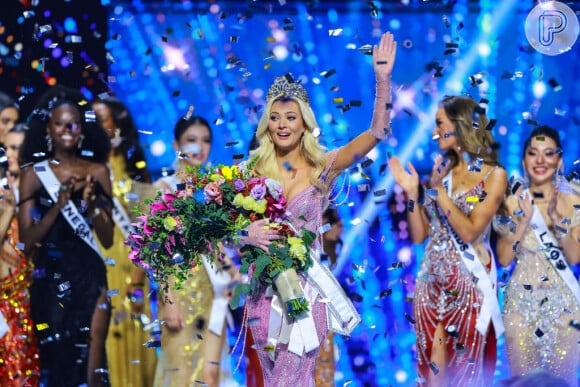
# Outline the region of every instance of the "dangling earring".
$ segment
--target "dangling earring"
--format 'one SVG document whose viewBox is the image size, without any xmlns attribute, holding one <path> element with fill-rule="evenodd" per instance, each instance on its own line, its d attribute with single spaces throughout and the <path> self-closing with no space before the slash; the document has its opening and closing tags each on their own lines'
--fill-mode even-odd
<svg viewBox="0 0 580 387">
<path fill-rule="evenodd" d="M 561 180 L 561 178 L 564 174 L 564 166 L 562 163 L 557 169 L 553 176 L 552 181 L 553 186 L 556 187 L 558 186 Z"/>
<path fill-rule="evenodd" d="M 120 128 L 116 128 L 114 131 L 114 137 L 110 140 L 113 148 L 117 148 L 122 143 L 123 139 L 121 136 L 121 130 Z"/>
<path fill-rule="evenodd" d="M 77 147 L 79 148 L 77 149 L 82 149 L 83 139 L 84 141 L 85 136 L 82 134 L 81 133 L 80 137 Z"/>
<path fill-rule="evenodd" d="M 52 142 L 52 138 L 51 136 L 47 134 L 45 137 L 47 145 L 48 152 L 52 152 L 53 143 Z"/>
</svg>

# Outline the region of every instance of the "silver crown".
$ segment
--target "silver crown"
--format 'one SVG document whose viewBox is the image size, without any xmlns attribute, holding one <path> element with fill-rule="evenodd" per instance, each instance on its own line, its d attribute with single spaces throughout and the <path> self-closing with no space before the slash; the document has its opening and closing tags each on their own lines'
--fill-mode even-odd
<svg viewBox="0 0 580 387">
<path fill-rule="evenodd" d="M 274 100 L 280 97 L 295 97 L 300 99 L 309 105 L 309 98 L 307 93 L 304 87 L 299 83 L 295 81 L 291 73 L 289 73 L 281 77 L 277 77 L 272 85 L 269 89 L 266 96 L 266 101 Z"/>
</svg>

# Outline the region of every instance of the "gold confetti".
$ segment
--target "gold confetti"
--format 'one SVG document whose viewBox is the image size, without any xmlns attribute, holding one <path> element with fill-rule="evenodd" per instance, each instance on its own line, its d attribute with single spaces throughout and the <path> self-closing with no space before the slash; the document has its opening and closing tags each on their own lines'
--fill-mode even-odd
<svg viewBox="0 0 580 387">
<path fill-rule="evenodd" d="M 267 36 L 266 41 L 270 43 L 275 43 L 276 41 L 277 40 L 273 37 L 268 37 Z"/>
<path fill-rule="evenodd" d="M 49 324 L 47 323 L 38 323 L 40 324 L 36 324 L 36 327 L 38 331 L 41 331 L 49 328 Z"/>
<path fill-rule="evenodd" d="M 340 104 L 344 102 L 344 98 L 340 97 L 336 97 L 338 98 L 333 98 L 333 103 L 338 104 Z"/>
</svg>

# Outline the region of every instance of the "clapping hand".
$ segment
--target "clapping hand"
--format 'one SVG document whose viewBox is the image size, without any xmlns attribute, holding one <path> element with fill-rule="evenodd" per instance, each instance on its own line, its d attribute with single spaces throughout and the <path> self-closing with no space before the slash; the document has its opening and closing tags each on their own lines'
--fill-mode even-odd
<svg viewBox="0 0 580 387">
<path fill-rule="evenodd" d="M 382 36 L 378 47 L 374 45 L 372 54 L 373 66 L 377 80 L 379 81 L 388 80 L 392 73 L 397 51 L 397 44 L 394 40 L 394 36 L 389 31 L 382 35 Z"/>
<path fill-rule="evenodd" d="M 396 156 L 391 158 L 390 158 L 388 162 L 389 168 L 395 180 L 401 187 L 406 194 L 412 199 L 417 199 L 418 195 L 419 177 L 417 172 L 411 163 L 407 163 L 410 173 L 405 170 L 400 160 Z"/>
<path fill-rule="evenodd" d="M 530 199 L 529 194 L 528 192 L 524 193 L 522 187 L 520 187 L 516 193 L 520 210 L 523 211 L 523 215 L 524 219 L 529 220 L 531 219 L 533 212 L 533 204 L 531 200 Z"/>
</svg>

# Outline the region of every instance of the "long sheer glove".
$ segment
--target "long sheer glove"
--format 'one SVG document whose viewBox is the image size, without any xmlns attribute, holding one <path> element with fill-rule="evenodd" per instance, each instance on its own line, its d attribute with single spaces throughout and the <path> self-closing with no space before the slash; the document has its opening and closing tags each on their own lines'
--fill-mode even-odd
<svg viewBox="0 0 580 387">
<path fill-rule="evenodd" d="M 379 140 L 385 140 L 391 133 L 390 121 L 391 105 L 391 92 L 390 81 L 396 56 L 397 45 L 392 34 L 388 32 L 382 35 L 380 43 L 378 47 L 373 47 L 373 67 L 375 72 L 376 82 L 376 90 L 372 121 L 370 130 L 372 135 Z"/>
</svg>

